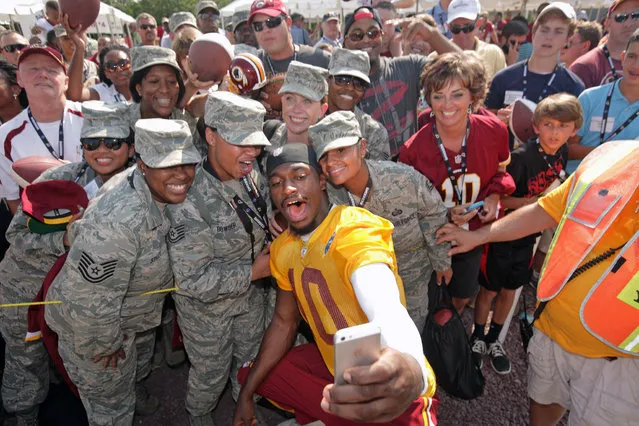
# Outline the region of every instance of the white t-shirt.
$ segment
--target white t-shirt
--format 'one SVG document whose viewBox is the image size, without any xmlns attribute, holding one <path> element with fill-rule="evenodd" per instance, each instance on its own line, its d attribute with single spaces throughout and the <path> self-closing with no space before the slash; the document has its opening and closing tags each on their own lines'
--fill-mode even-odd
<svg viewBox="0 0 639 426">
<path fill-rule="evenodd" d="M 46 37 L 46 32 L 51 31 L 54 27 L 44 16 L 36 21 L 36 25 L 41 28 L 45 31 L 45 39 Z"/>
<path fill-rule="evenodd" d="M 51 157 L 52 155 L 40 138 L 28 118 L 27 108 L 15 117 L 0 127 L 0 142 L 3 148 L 0 158 L 0 196 L 12 200 L 19 199 L 19 185 L 11 178 L 11 166 L 14 161 L 30 156 L 40 156 Z M 80 137 L 83 119 L 81 103 L 66 100 L 63 125 L 64 139 L 62 160 L 73 162 L 78 162 L 82 160 L 82 150 L 80 142 Z M 59 132 L 59 121 L 48 123 L 37 123 L 51 145 L 56 155 L 60 159 Z"/>
<path fill-rule="evenodd" d="M 98 93 L 100 100 L 107 103 L 120 102 L 128 103 L 124 95 L 120 94 L 116 89 L 114 85 L 110 85 L 110 86 L 103 82 L 88 87 Z"/>
</svg>

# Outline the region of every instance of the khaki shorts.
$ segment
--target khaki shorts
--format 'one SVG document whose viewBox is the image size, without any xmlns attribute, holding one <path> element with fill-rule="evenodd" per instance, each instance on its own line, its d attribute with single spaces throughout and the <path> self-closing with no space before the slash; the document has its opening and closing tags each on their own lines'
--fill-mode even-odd
<svg viewBox="0 0 639 426">
<path fill-rule="evenodd" d="M 528 396 L 541 405 L 555 403 L 570 410 L 569 425 L 608 425 L 623 426 L 637 425 L 639 418 L 639 358 L 619 358 L 612 361 L 602 358 L 588 358 L 568 352 L 542 332 L 536 329 L 528 347 L 529 362 L 528 373 Z"/>
</svg>

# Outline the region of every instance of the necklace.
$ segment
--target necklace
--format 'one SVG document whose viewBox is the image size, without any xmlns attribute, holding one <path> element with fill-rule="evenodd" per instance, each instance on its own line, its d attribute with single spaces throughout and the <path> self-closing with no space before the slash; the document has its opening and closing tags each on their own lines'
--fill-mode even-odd
<svg viewBox="0 0 639 426">
<path fill-rule="evenodd" d="M 271 75 L 275 75 L 277 73 L 276 72 L 271 61 L 270 55 L 265 52 L 265 54 L 271 73 Z M 297 59 L 298 50 L 297 46 L 294 46 L 294 50 L 293 61 L 296 61 Z"/>
</svg>

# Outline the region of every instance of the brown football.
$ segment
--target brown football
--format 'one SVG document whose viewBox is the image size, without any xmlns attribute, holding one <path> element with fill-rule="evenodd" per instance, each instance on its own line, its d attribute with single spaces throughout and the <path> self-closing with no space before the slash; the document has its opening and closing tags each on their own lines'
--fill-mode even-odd
<svg viewBox="0 0 639 426">
<path fill-rule="evenodd" d="M 62 14 L 69 14 L 69 23 L 72 28 L 82 24 L 83 28 L 87 28 L 95 22 L 99 14 L 100 8 L 100 0 L 59 0 L 60 9 Z"/>
<path fill-rule="evenodd" d="M 510 118 L 509 127 L 514 136 L 522 143 L 523 143 L 536 136 L 533 126 L 533 117 L 536 106 L 535 103 L 527 99 L 522 98 L 516 100 L 513 104 L 512 110 Z"/>
<path fill-rule="evenodd" d="M 12 176 L 18 185 L 24 188 L 35 180 L 44 172 L 54 167 L 64 164 L 66 163 L 53 157 L 35 156 L 29 156 L 15 161 L 12 165 Z"/>
<path fill-rule="evenodd" d="M 202 35 L 192 43 L 189 52 L 189 65 L 192 72 L 198 74 L 198 79 L 203 82 L 220 82 L 226 75 L 233 56 L 233 52 L 232 47 L 224 35 L 216 33 L 210 33 Z"/>
<path fill-rule="evenodd" d="M 286 75 L 285 73 L 281 73 L 269 77 L 268 81 L 264 87 L 261 91 L 267 95 L 267 98 L 261 97 L 262 100 L 270 106 L 272 110 L 278 113 L 282 112 L 282 106 L 281 95 L 278 93 L 282 86 Z"/>
</svg>

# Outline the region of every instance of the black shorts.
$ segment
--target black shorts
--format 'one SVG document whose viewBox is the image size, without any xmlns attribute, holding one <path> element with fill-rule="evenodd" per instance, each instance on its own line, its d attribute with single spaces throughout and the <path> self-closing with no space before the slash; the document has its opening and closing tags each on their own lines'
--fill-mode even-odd
<svg viewBox="0 0 639 426">
<path fill-rule="evenodd" d="M 480 285 L 490 291 L 497 292 L 503 289 L 516 290 L 524 284 L 530 281 L 532 273 L 532 264 L 534 243 L 534 239 L 525 238 L 525 239 L 508 242 L 493 243 L 489 244 L 486 259 L 485 266 L 480 277 Z"/>
<path fill-rule="evenodd" d="M 480 246 L 466 253 L 462 253 L 452 256 L 451 261 L 451 265 L 453 272 L 452 278 L 448 288 L 450 296 L 461 299 L 470 298 L 476 294 L 479 288 L 478 277 L 480 271 L 480 267 L 482 252 L 482 247 Z M 436 275 L 433 274 L 430 285 L 434 285 Z"/>
</svg>

